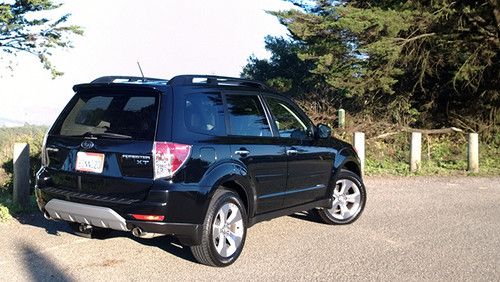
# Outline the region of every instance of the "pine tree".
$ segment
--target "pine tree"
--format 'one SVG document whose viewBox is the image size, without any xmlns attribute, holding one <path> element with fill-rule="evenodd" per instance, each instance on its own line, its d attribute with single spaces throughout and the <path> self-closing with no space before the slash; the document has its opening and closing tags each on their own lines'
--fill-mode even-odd
<svg viewBox="0 0 500 282">
<path fill-rule="evenodd" d="M 287 11 L 272 12 L 289 31 L 293 41 L 299 42 L 302 47 L 296 54 L 300 59 L 313 64 L 310 72 L 319 77 L 332 88 L 338 90 L 331 93 L 345 93 L 346 97 L 355 97 L 365 110 L 381 118 L 389 115 L 394 122 L 430 126 L 460 123 L 474 130 L 481 130 L 473 122 L 465 120 L 464 116 L 485 120 L 491 125 L 496 124 L 499 104 L 500 71 L 500 3 L 494 0 L 468 1 L 463 0 L 415 1 L 332 1 L 326 0 L 304 1 L 290 0 L 300 8 Z"/>
<path fill-rule="evenodd" d="M 60 7 L 63 4 L 54 4 L 52 0 L 17 0 L 11 4 L 0 3 L 0 52 L 5 53 L 1 58 L 3 64 L 12 69 L 13 62 L 8 60 L 9 55 L 15 56 L 20 53 L 28 53 L 38 57 L 44 68 L 50 71 L 53 77 L 61 76 L 63 73 L 57 70 L 50 60 L 53 50 L 60 48 L 72 48 L 70 37 L 72 35 L 83 35 L 83 30 L 80 26 L 72 25 L 64 25 L 70 15 L 66 14 L 56 19 L 51 19 L 44 16 L 43 12 L 54 10 Z"/>
</svg>

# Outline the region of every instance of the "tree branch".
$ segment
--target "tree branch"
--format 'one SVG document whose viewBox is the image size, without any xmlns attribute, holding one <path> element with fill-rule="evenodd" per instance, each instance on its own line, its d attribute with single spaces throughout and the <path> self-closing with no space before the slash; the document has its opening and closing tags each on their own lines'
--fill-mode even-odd
<svg viewBox="0 0 500 282">
<path fill-rule="evenodd" d="M 426 33 L 422 34 L 409 38 L 396 38 L 393 40 L 397 41 L 401 41 L 403 42 L 402 46 L 408 43 L 422 38 L 434 36 L 436 34 L 433 32 L 431 33 Z"/>
<path fill-rule="evenodd" d="M 500 2 L 497 1 L 499 0 L 490 0 L 490 2 L 492 6 L 492 11 L 496 21 L 497 27 L 497 31 L 500 35 Z"/>
<path fill-rule="evenodd" d="M 28 49 L 23 48 L 10 45 L 0 45 L 2 48 L 6 48 L 13 49 L 24 52 L 30 53 L 30 54 L 38 56 L 39 54 L 39 53 L 32 51 Z"/>
<path fill-rule="evenodd" d="M 399 127 L 397 131 L 385 133 L 369 138 L 368 139 L 368 140 L 379 139 L 385 138 L 403 132 L 419 132 L 425 134 L 443 134 L 456 133 L 460 133 L 464 130 L 454 127 L 438 129 L 419 129 L 407 127 Z"/>
<path fill-rule="evenodd" d="M 47 17 L 43 17 L 43 11 L 52 10 L 61 6 L 63 4 L 54 4 L 52 0 L 30 1 L 21 1 L 17 0 L 10 4 L 0 5 L 2 12 L 6 12 L 7 16 L 1 15 L 0 42 L 0 52 L 4 52 L 15 55 L 19 52 L 25 52 L 37 56 L 44 68 L 51 71 L 53 78 L 62 74 L 55 69 L 49 59 L 52 54 L 52 50 L 59 48 L 72 48 L 71 41 L 68 35 L 82 35 L 83 31 L 80 27 L 75 25 L 63 26 L 71 14 L 66 14 L 60 17 L 53 19 Z"/>
</svg>

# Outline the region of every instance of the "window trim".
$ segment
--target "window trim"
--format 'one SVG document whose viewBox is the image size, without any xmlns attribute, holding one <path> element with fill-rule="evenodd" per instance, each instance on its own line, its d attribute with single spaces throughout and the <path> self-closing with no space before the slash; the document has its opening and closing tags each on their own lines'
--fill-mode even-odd
<svg viewBox="0 0 500 282">
<path fill-rule="evenodd" d="M 259 93 L 258 96 L 258 98 L 264 111 L 264 113 L 266 117 L 267 122 L 271 132 L 271 137 L 275 137 L 278 136 L 279 138 L 279 133 L 276 128 L 275 126 L 272 126 L 274 121 L 269 108 L 263 96 Z"/>
<path fill-rule="evenodd" d="M 272 124 L 272 118 L 268 112 L 268 109 L 263 98 L 259 92 L 241 91 L 223 91 L 222 94 L 224 106 L 225 119 L 226 125 L 226 132 L 227 136 L 232 137 L 236 137 L 259 138 L 272 138 L 276 137 L 275 129 Z M 272 136 L 265 136 L 245 135 L 241 135 L 233 134 L 231 128 L 231 123 L 230 116 L 228 108 L 227 96 L 256 96 L 263 110 L 266 120 L 268 126 Z"/>
<path fill-rule="evenodd" d="M 295 111 L 299 118 L 302 122 L 306 121 L 307 130 L 313 130 L 314 124 L 304 112 L 291 100 L 285 97 L 269 93 L 263 93 L 262 96 L 268 110 L 272 118 L 272 126 L 276 133 L 275 137 L 296 140 L 314 140 L 313 136 L 309 136 L 305 139 L 299 139 L 288 137 L 283 137 L 279 135 L 279 130 L 276 125 L 276 118 L 272 112 L 268 102 L 269 98 L 278 100 L 284 102 L 291 110 Z M 314 134 L 314 132 L 311 133 Z"/>
</svg>

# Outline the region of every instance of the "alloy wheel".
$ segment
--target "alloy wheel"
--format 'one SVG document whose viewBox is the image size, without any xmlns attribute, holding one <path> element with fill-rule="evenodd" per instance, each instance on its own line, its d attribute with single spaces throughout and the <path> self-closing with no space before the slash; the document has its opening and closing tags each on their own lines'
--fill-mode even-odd
<svg viewBox="0 0 500 282">
<path fill-rule="evenodd" d="M 351 217 L 356 215 L 360 209 L 361 199 L 361 194 L 360 189 L 356 183 L 348 179 L 341 179 L 336 182 L 336 185 L 333 191 L 333 199 L 332 208 L 328 209 L 328 212 L 336 219 L 341 220 L 345 220 Z"/>
<path fill-rule="evenodd" d="M 236 252 L 242 243 L 244 232 L 243 220 L 240 209 L 233 203 L 225 203 L 218 211 L 214 219 L 212 226 L 212 233 L 213 243 L 218 254 L 223 257 L 229 257 Z"/>
</svg>

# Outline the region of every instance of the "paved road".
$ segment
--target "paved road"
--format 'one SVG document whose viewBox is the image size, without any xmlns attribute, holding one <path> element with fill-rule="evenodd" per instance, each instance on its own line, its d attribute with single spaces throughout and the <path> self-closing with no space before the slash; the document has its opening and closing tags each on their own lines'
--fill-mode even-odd
<svg viewBox="0 0 500 282">
<path fill-rule="evenodd" d="M 71 235 L 64 223 L 44 220 L 39 214 L 27 216 L 0 226 L 0 281 L 33 280 L 73 280 L 77 281 L 96 280 L 232 280 L 374 280 L 500 280 L 500 177 L 493 178 L 451 177 L 447 178 L 427 177 L 408 178 L 367 178 L 368 204 L 360 220 L 349 226 L 329 226 L 315 222 L 312 218 L 300 214 L 281 218 L 259 224 L 249 229 L 245 248 L 239 260 L 231 266 L 223 269 L 212 268 L 195 263 L 189 249 L 181 247 L 173 238 L 137 239 L 126 233 L 114 232 L 110 238 L 103 240 L 90 240 Z"/>
</svg>

